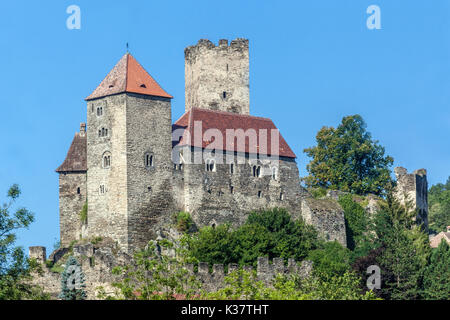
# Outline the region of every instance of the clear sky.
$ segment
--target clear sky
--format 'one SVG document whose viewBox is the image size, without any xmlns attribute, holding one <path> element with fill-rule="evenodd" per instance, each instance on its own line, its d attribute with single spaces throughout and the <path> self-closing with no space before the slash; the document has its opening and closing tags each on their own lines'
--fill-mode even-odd
<svg viewBox="0 0 450 320">
<path fill-rule="evenodd" d="M 203 1 L 89 1 L 85 0 L 23 1 L 1 1 L 0 8 L 0 101 L 2 120 L 0 127 L 0 203 L 11 184 L 18 183 L 24 191 L 19 203 L 36 213 L 36 222 L 26 231 L 20 233 L 18 244 L 27 247 L 31 245 L 45 245 L 50 252 L 59 234 L 58 199 L 58 176 L 54 171 L 63 161 L 74 134 L 86 119 L 84 98 L 89 95 L 126 51 L 126 42 L 130 43 L 130 52 L 173 97 L 172 114 L 174 121 L 184 113 L 184 48 L 195 43 L 201 38 L 207 38 L 216 43 L 221 39 L 248 38 L 250 42 L 250 114 L 272 118 L 297 156 L 301 176 L 306 175 L 305 167 L 308 160 L 302 150 L 315 144 L 315 135 L 322 126 L 337 126 L 343 116 L 359 113 L 366 120 L 369 130 L 395 160 L 394 166 L 405 166 L 409 171 L 426 167 L 430 184 L 444 182 L 450 174 L 450 36 L 450 0 L 418 0 L 338 0 L 278 1 L 251 0 Z M 81 8 L 81 30 L 71 30 L 66 27 L 67 7 L 74 4 Z M 381 8 L 381 30 L 368 30 L 366 8 L 374 4 Z"/>
</svg>

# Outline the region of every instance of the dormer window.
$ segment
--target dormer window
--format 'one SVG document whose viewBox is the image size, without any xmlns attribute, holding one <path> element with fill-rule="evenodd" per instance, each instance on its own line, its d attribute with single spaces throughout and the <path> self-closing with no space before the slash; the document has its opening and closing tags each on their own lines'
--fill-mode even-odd
<svg viewBox="0 0 450 320">
<path fill-rule="evenodd" d="M 146 88 L 146 85 L 145 84 L 141 84 L 140 87 L 142 88 Z"/>
</svg>

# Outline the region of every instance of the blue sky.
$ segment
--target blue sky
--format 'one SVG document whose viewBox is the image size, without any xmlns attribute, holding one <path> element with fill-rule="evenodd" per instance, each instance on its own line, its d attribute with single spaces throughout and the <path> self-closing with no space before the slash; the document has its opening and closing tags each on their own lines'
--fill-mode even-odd
<svg viewBox="0 0 450 320">
<path fill-rule="evenodd" d="M 50 252 L 59 234 L 58 201 L 58 176 L 54 171 L 63 161 L 74 134 L 86 119 L 84 98 L 91 93 L 125 52 L 125 44 L 129 41 L 131 53 L 173 97 L 172 114 L 174 120 L 184 113 L 184 48 L 195 43 L 201 38 L 207 38 L 216 43 L 221 39 L 248 38 L 250 42 L 250 114 L 272 118 L 298 157 L 301 176 L 306 175 L 305 166 L 308 161 L 302 150 L 315 144 L 315 135 L 322 126 L 337 126 L 343 116 L 359 113 L 366 120 L 369 130 L 395 160 L 395 166 L 403 166 L 410 170 L 427 167 L 430 184 L 444 182 L 450 174 L 450 89 L 450 2 L 445 0 L 425 1 L 339 0 L 279 1 L 250 0 L 206 1 L 19 1 L 1 1 L 0 8 L 0 103 L 2 114 L 0 129 L 0 195 L 4 195 L 11 184 L 18 183 L 24 191 L 19 203 L 36 213 L 36 222 L 26 231 L 19 233 L 18 245 L 46 245 Z M 73 3 L 81 8 L 81 30 L 66 29 L 66 8 Z M 367 6 L 377 4 L 381 10 L 381 30 L 370 30 L 366 28 Z"/>
</svg>

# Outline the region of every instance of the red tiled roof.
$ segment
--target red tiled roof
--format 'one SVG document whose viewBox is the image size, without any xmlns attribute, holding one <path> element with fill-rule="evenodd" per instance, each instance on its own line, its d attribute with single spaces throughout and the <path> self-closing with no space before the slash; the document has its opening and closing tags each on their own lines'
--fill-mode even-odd
<svg viewBox="0 0 450 320">
<path fill-rule="evenodd" d="M 87 141 L 86 134 L 81 135 L 81 134 L 77 132 L 73 140 L 66 157 L 62 165 L 57 168 L 56 172 L 60 173 L 67 172 L 87 172 Z"/>
<path fill-rule="evenodd" d="M 126 92 L 169 98 L 174 98 L 161 88 L 161 87 L 137 61 L 131 54 L 126 53 L 109 73 L 92 94 L 88 96 L 85 100 L 90 100 L 110 95 Z"/>
<path fill-rule="evenodd" d="M 245 115 L 228 112 L 207 110 L 206 109 L 192 108 L 177 120 L 173 126 L 173 130 L 180 128 L 184 129 L 183 135 L 178 143 L 174 144 L 179 146 L 188 145 L 196 147 L 206 148 L 215 141 L 206 141 L 203 139 L 205 131 L 209 129 L 217 129 L 221 132 L 224 141 L 218 145 L 218 141 L 214 143 L 214 149 L 237 152 L 255 153 L 254 150 L 259 154 L 296 158 L 296 156 L 279 132 L 271 119 Z M 238 150 L 237 141 L 227 141 L 226 136 L 227 129 L 232 129 L 236 130 L 241 129 L 245 132 L 250 129 L 256 130 L 257 138 L 257 146 L 249 146 L 250 141 L 247 137 L 245 140 L 245 150 Z M 201 121 L 201 141 L 194 141 L 194 126 L 196 121 Z M 278 134 L 279 146 L 278 150 L 271 150 L 271 133 L 273 129 L 277 136 Z M 265 139 L 260 130 L 267 132 L 267 143 L 264 143 Z"/>
</svg>

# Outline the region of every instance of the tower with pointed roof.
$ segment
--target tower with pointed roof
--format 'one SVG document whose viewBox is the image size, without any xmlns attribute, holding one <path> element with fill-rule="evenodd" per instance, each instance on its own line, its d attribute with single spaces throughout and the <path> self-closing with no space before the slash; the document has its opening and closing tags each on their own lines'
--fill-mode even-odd
<svg viewBox="0 0 450 320">
<path fill-rule="evenodd" d="M 173 210 L 171 184 L 171 98 L 130 53 L 126 53 L 95 90 L 87 98 L 87 185 L 88 210 L 87 235 L 94 236 L 107 237 L 117 241 L 123 250 L 129 251 L 147 244 L 152 235 L 152 220 L 158 215 Z"/>
</svg>

